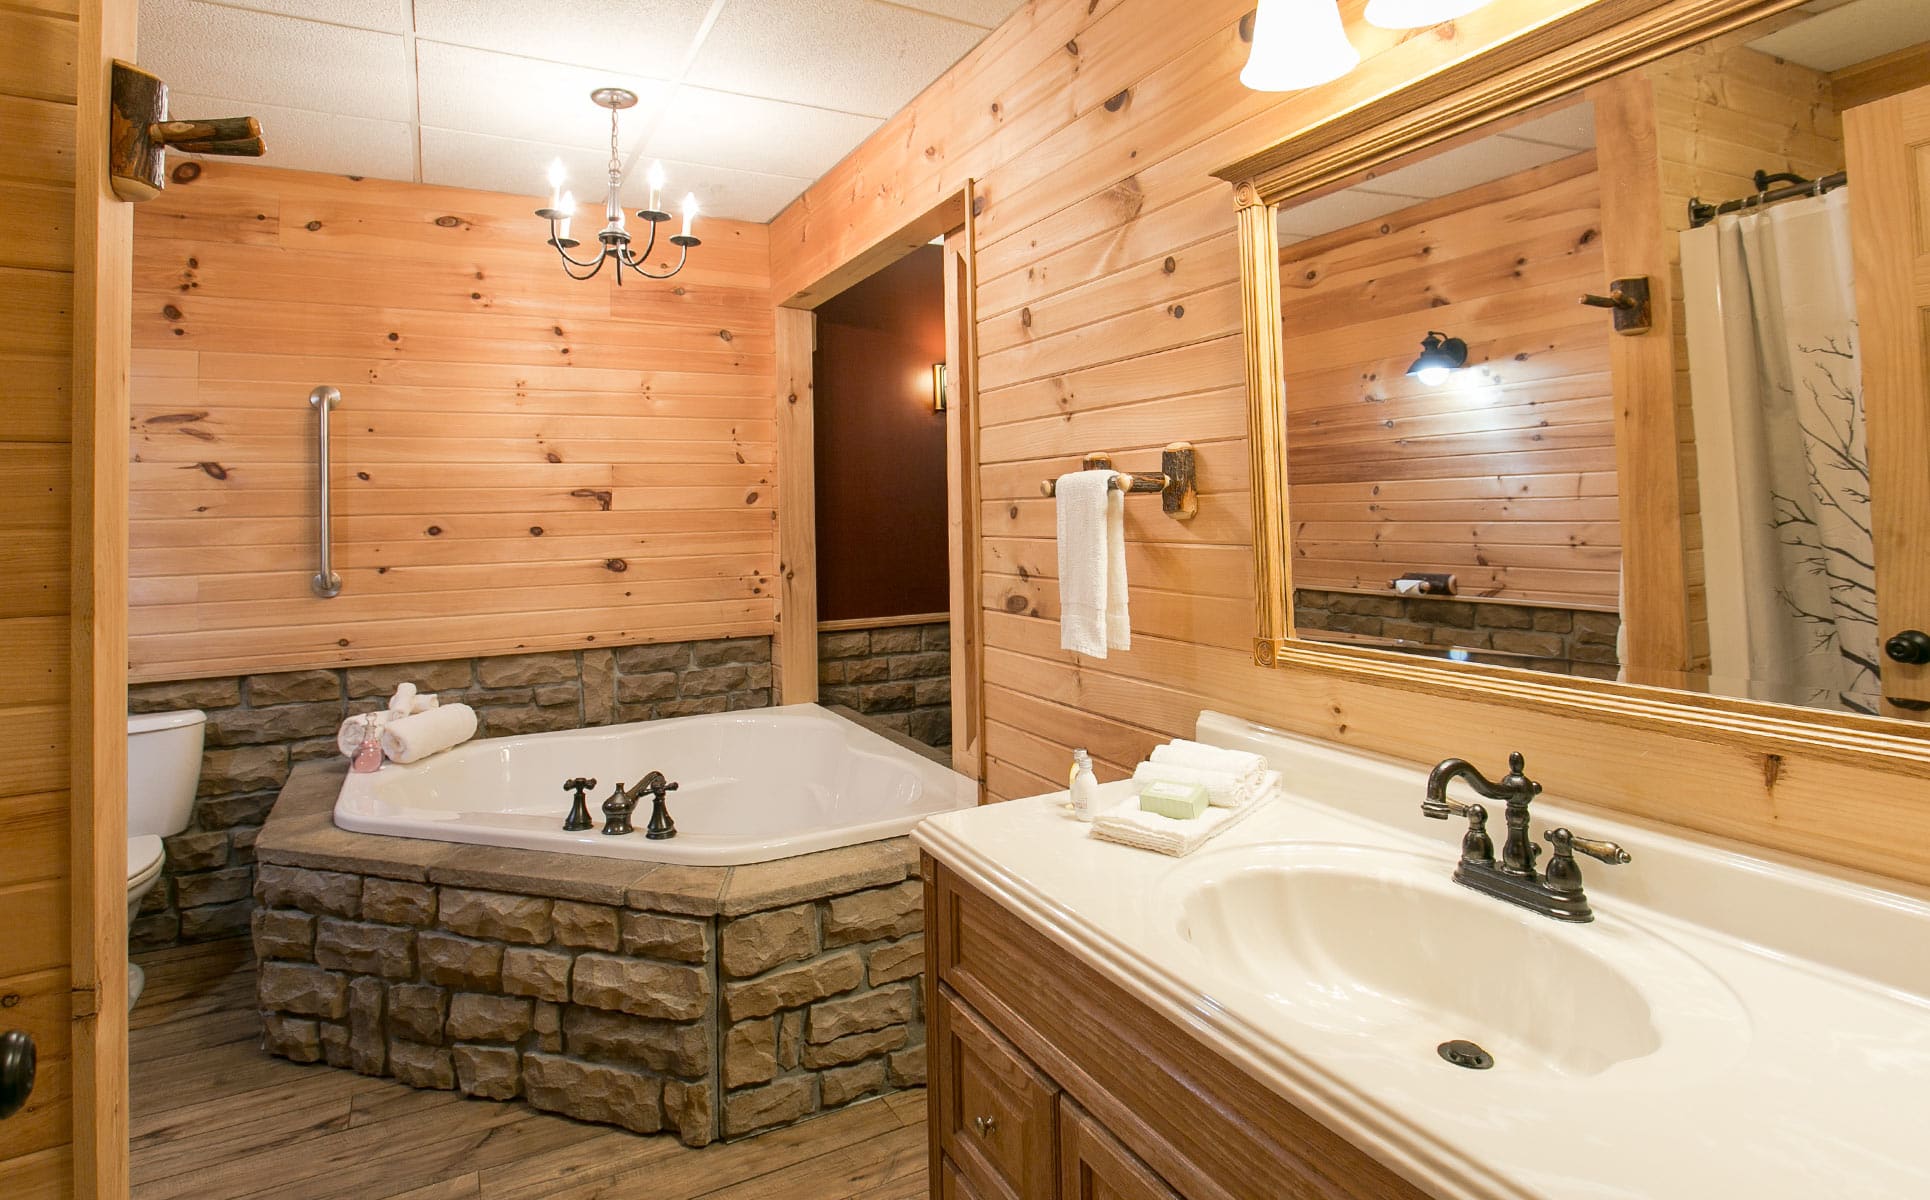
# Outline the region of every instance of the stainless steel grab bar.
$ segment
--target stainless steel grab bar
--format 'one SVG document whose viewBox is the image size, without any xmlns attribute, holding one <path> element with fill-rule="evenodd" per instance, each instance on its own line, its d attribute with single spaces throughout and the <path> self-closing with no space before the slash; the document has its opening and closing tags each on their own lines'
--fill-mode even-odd
<svg viewBox="0 0 1930 1200">
<path fill-rule="evenodd" d="M 336 387 L 322 384 L 311 391 L 309 402 L 317 414 L 318 513 L 319 556 L 317 573 L 311 578 L 311 589 L 319 598 L 335 598 L 341 592 L 341 579 L 331 568 L 330 465 L 329 437 L 330 411 L 339 404 L 342 395 Z"/>
</svg>

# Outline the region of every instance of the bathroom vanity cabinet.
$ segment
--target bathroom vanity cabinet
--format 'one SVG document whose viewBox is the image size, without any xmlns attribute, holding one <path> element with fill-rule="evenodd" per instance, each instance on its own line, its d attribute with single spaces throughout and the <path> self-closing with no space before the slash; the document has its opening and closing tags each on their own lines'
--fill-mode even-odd
<svg viewBox="0 0 1930 1200">
<path fill-rule="evenodd" d="M 930 1051 L 931 1176 L 934 1196 L 947 1200 L 1277 1200 L 1306 1197 L 1417 1200 L 1426 1194 L 1271 1091 L 1189 1033 L 1075 958 L 928 855 L 924 861 L 928 966 L 926 980 Z"/>
</svg>

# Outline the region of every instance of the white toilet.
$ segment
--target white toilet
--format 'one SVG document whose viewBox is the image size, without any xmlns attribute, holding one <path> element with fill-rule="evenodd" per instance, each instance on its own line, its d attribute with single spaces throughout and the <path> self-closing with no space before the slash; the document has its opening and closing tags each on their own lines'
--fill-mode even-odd
<svg viewBox="0 0 1930 1200">
<path fill-rule="evenodd" d="M 159 879 L 164 861 L 163 838 L 183 831 L 190 821 L 200 773 L 206 716 L 201 710 L 128 715 L 127 771 L 128 835 L 127 874 L 128 917 L 131 924 L 143 898 Z M 130 964 L 128 997 L 130 1009 L 141 993 L 145 977 L 140 967 Z"/>
</svg>

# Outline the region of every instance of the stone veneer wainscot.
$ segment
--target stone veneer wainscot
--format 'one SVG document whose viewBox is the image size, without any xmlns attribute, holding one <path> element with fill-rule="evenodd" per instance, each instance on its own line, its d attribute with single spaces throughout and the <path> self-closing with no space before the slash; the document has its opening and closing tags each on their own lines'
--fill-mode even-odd
<svg viewBox="0 0 1930 1200">
<path fill-rule="evenodd" d="M 164 875 L 147 896 L 130 929 L 130 945 L 141 950 L 245 934 L 253 906 L 254 846 L 260 825 L 292 768 L 306 761 L 335 758 L 335 733 L 346 716 L 378 708 L 402 681 L 477 708 L 482 737 L 543 732 L 767 706 L 772 703 L 771 640 L 754 637 L 263 674 L 136 685 L 128 692 L 131 713 L 203 708 L 209 716 L 198 798 L 188 830 L 167 839 Z"/>
<path fill-rule="evenodd" d="M 860 1098 L 925 1082 L 922 891 L 916 853 L 904 838 L 736 868 L 692 867 L 349 833 L 334 827 L 331 809 L 347 768 L 336 760 L 296 767 L 257 838 L 256 910 L 252 920 L 264 1048 L 275 1054 L 501 1101 L 521 1097 L 537 1108 L 646 1133 L 668 1131 L 693 1146 L 785 1125 Z"/>
</svg>

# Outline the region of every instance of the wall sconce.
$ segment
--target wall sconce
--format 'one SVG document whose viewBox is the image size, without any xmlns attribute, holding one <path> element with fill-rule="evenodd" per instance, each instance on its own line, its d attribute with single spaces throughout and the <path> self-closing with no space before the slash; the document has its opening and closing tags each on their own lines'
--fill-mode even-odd
<svg viewBox="0 0 1930 1200">
<path fill-rule="evenodd" d="M 1364 20 L 1377 27 L 1394 30 L 1424 28 L 1457 18 L 1486 6 L 1492 0 L 1369 0 L 1364 13 Z"/>
<path fill-rule="evenodd" d="M 947 391 L 948 385 L 948 370 L 945 361 L 932 364 L 932 397 L 933 411 L 941 413 L 947 411 L 948 401 Z"/>
<path fill-rule="evenodd" d="M 1357 65 L 1361 57 L 1346 36 L 1337 0 L 1258 0 L 1248 61 L 1239 78 L 1249 89 L 1267 92 L 1293 91 L 1312 87 L 1342 77 Z"/>
<path fill-rule="evenodd" d="M 1468 347 L 1464 340 L 1451 337 L 1437 331 L 1430 331 L 1423 341 L 1421 354 L 1406 371 L 1407 376 L 1416 378 L 1426 386 L 1437 387 L 1446 382 L 1451 372 L 1464 366 L 1468 357 Z"/>
</svg>

